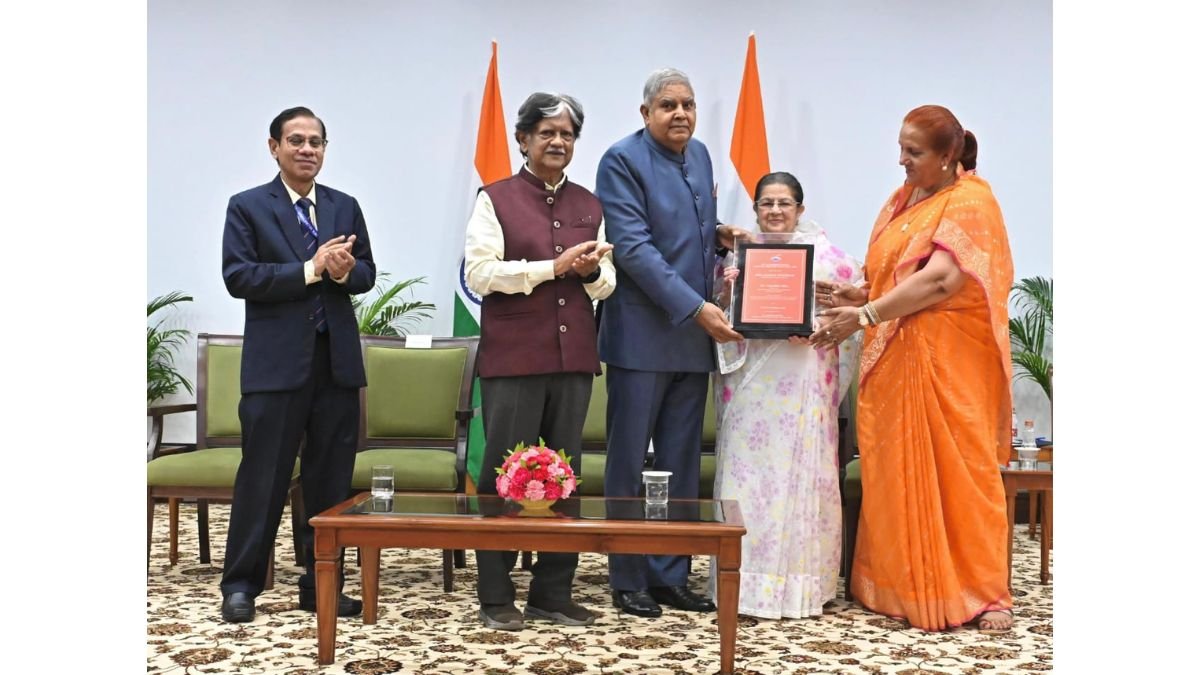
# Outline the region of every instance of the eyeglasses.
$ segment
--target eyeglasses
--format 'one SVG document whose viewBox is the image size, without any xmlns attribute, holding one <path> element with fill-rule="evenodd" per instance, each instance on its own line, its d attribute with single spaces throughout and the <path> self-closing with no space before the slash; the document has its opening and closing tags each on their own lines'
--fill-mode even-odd
<svg viewBox="0 0 1200 675">
<path fill-rule="evenodd" d="M 306 138 L 298 135 L 294 135 L 286 138 L 285 140 L 289 146 L 295 149 L 301 149 L 306 143 L 311 147 L 318 150 L 322 149 L 328 144 L 328 140 L 320 137 L 314 136 Z"/>
<path fill-rule="evenodd" d="M 538 137 L 545 142 L 550 142 L 557 137 L 561 137 L 565 143 L 570 143 L 574 142 L 576 137 L 574 132 L 569 130 L 559 131 L 544 129 L 537 133 Z"/>
<path fill-rule="evenodd" d="M 762 199 L 755 203 L 758 207 L 764 210 L 769 210 L 776 207 L 782 210 L 786 210 L 797 206 L 797 202 L 790 199 L 781 199 L 777 200 L 767 199 Z"/>
</svg>

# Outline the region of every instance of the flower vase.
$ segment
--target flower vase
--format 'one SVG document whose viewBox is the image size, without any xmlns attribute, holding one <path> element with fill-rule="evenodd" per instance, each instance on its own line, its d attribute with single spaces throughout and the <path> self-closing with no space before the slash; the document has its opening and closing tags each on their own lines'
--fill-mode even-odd
<svg viewBox="0 0 1200 675">
<path fill-rule="evenodd" d="M 519 516 L 540 517 L 552 516 L 554 514 L 551 508 L 557 500 L 549 499 L 536 500 L 528 499 L 515 500 L 522 506 Z"/>
</svg>

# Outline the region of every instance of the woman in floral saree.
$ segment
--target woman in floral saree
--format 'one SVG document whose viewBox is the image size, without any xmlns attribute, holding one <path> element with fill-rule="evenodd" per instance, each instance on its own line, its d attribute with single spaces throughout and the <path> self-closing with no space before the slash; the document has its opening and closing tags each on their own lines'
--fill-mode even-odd
<svg viewBox="0 0 1200 675">
<path fill-rule="evenodd" d="M 1012 599 L 1008 588 L 1006 503 L 998 466 L 1009 458 L 1011 379 L 1007 300 L 1013 277 L 1012 261 L 1002 214 L 987 182 L 973 174 L 977 145 L 949 110 L 938 106 L 922 106 L 907 114 L 900 133 L 900 163 L 906 170 L 906 183 L 888 199 L 878 217 L 867 248 L 866 286 L 817 284 L 818 302 L 832 306 L 820 314 L 825 322 L 813 337 L 813 345 L 832 344 L 864 327 L 857 420 L 862 475 L 863 499 L 852 578 L 852 594 L 872 611 L 905 619 L 920 629 L 939 630 L 975 621 L 982 630 L 1003 631 L 1012 627 Z"/>
<path fill-rule="evenodd" d="M 721 367 L 714 384 L 718 422 L 715 498 L 737 500 L 748 532 L 743 540 L 739 608 L 741 614 L 774 619 L 821 615 L 823 604 L 835 598 L 841 551 L 841 506 L 838 479 L 838 406 L 852 378 L 858 340 L 846 340 L 840 348 L 815 350 L 796 337 L 786 340 L 754 339 L 718 345 Z M 760 233 L 791 233 L 791 242 L 814 245 L 813 277 L 846 284 L 860 281 L 860 264 L 831 243 L 817 224 L 798 220 L 804 209 L 802 187 L 792 174 L 782 172 L 765 175 L 756 186 L 755 209 Z M 730 255 L 725 276 L 730 282 L 737 272 Z"/>
</svg>

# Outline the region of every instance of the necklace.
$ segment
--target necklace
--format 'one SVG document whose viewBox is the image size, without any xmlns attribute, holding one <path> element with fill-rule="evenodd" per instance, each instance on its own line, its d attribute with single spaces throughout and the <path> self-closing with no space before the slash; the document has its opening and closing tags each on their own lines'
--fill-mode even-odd
<svg viewBox="0 0 1200 675">
<path fill-rule="evenodd" d="M 919 187 L 914 188 L 904 208 L 906 209 L 910 208 L 950 185 L 955 181 L 956 177 L 952 177 L 931 190 L 927 191 Z M 906 232 L 911 222 L 905 222 L 900 228 L 900 232 Z"/>
</svg>

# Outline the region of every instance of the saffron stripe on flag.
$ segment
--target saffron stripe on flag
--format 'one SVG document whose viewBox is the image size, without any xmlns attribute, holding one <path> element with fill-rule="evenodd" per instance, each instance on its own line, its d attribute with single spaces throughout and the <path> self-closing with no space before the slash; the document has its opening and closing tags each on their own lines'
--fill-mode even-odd
<svg viewBox="0 0 1200 675">
<path fill-rule="evenodd" d="M 753 199 L 755 187 L 760 178 L 770 172 L 764 112 L 757 64 L 755 35 L 752 31 L 749 37 L 743 76 L 731 139 L 730 157 L 740 179 L 751 199 Z"/>
</svg>

